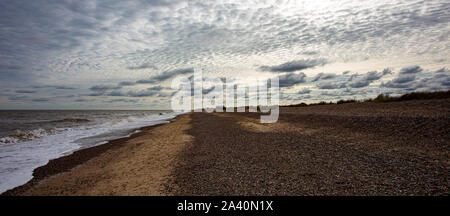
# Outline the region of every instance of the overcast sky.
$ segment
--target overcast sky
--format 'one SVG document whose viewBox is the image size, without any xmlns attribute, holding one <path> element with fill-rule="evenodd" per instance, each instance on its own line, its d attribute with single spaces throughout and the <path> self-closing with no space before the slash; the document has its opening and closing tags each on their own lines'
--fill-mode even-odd
<svg viewBox="0 0 450 216">
<path fill-rule="evenodd" d="M 380 93 L 398 94 L 414 91 L 448 90 L 450 86 L 450 0 L 404 1 L 383 0 L 371 1 L 316 0 L 306 1 L 166 1 L 162 0 L 130 1 L 108 0 L 43 1 L 1 0 L 0 5 L 0 109 L 170 109 L 171 79 L 179 75 L 190 75 L 195 67 L 202 68 L 206 77 L 212 77 L 240 79 L 255 77 L 280 77 L 281 99 L 282 104 L 373 97 Z"/>
</svg>

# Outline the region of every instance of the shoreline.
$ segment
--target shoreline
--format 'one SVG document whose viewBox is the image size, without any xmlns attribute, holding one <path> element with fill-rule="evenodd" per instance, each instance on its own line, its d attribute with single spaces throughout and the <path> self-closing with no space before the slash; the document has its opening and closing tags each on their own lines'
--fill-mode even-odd
<svg viewBox="0 0 450 216">
<path fill-rule="evenodd" d="M 131 140 L 141 136 L 153 129 L 164 125 L 172 123 L 178 119 L 185 114 L 181 114 L 169 120 L 169 122 L 149 126 L 145 126 L 140 128 L 136 128 L 135 131 L 138 130 L 140 131 L 132 134 L 128 136 L 107 141 L 106 143 L 90 147 L 78 149 L 68 155 L 66 155 L 53 159 L 49 160 L 47 164 L 38 167 L 34 169 L 32 175 L 33 177 L 26 183 L 7 190 L 0 194 L 0 196 L 16 196 L 21 194 L 36 185 L 41 181 L 47 178 L 61 173 L 66 172 L 79 165 L 81 165 L 90 160 L 106 152 L 106 151 L 122 147 L 129 140 Z"/>
<path fill-rule="evenodd" d="M 253 195 L 323 196 L 338 195 L 342 196 L 449 195 L 449 177 L 450 115 L 450 99 L 442 100 L 412 101 L 393 103 L 362 103 L 308 107 L 281 107 L 279 119 L 275 124 L 260 124 L 260 113 L 191 113 L 177 116 L 167 124 L 151 126 L 129 137 L 111 141 L 106 144 L 81 150 L 50 162 L 45 166 L 36 169 L 35 177 L 29 183 L 6 192 L 2 195 L 23 195 L 27 196 L 64 195 L 76 196 L 97 195 L 150 195 L 154 196 Z"/>
</svg>

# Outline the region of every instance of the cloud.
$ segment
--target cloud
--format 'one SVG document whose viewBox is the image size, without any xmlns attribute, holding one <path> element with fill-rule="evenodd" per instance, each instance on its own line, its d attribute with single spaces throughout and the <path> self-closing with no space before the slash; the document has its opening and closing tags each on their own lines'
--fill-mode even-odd
<svg viewBox="0 0 450 216">
<path fill-rule="evenodd" d="M 161 86 L 155 86 L 147 88 L 147 90 L 152 91 L 160 91 L 166 88 L 163 87 Z"/>
<path fill-rule="evenodd" d="M 339 89 L 344 88 L 346 87 L 345 83 L 340 83 L 327 81 L 327 82 L 318 83 L 316 86 L 318 87 L 316 88 L 323 89 Z"/>
<path fill-rule="evenodd" d="M 337 75 L 332 73 L 320 73 L 318 74 L 313 78 L 312 82 L 317 82 L 315 81 L 322 80 L 333 79 L 337 77 Z"/>
<path fill-rule="evenodd" d="M 156 81 L 152 79 L 142 79 L 135 82 L 138 84 L 152 84 L 156 83 Z"/>
<path fill-rule="evenodd" d="M 450 73 L 450 70 L 445 68 L 446 67 L 442 68 L 436 71 L 436 73 Z"/>
<path fill-rule="evenodd" d="M 38 91 L 32 90 L 17 90 L 14 92 L 19 93 L 35 93 Z"/>
<path fill-rule="evenodd" d="M 161 97 L 167 97 L 165 96 L 169 95 L 162 91 L 167 88 L 160 86 L 154 86 L 143 90 L 135 91 L 129 90 L 131 91 L 120 91 L 116 90 L 109 92 L 111 93 L 106 93 L 102 92 L 101 94 L 95 95 L 90 95 L 93 96 L 113 96 L 132 97 L 150 97 L 154 96 Z"/>
<path fill-rule="evenodd" d="M 397 89 L 404 89 L 410 91 L 427 91 L 448 90 L 450 87 L 450 71 L 444 68 L 435 71 L 431 73 L 422 74 L 420 76 L 414 73 L 401 73 L 395 78 L 385 83 L 381 83 L 381 87 Z"/>
<path fill-rule="evenodd" d="M 149 68 L 157 70 L 158 68 L 156 66 L 148 64 L 149 63 L 145 63 L 143 64 L 138 66 L 134 66 L 126 67 L 131 70 L 136 70 L 147 69 Z"/>
<path fill-rule="evenodd" d="M 20 70 L 25 69 L 21 66 L 9 65 L 0 64 L 0 71 L 7 70 Z"/>
<path fill-rule="evenodd" d="M 416 76 L 414 75 L 402 75 L 396 78 L 392 81 L 394 83 L 401 84 L 410 82 L 415 80 L 416 78 Z"/>
<path fill-rule="evenodd" d="M 139 100 L 131 99 L 126 99 L 120 98 L 122 99 L 113 99 L 104 101 L 104 102 L 111 103 L 115 103 L 119 102 L 126 103 L 135 103 L 139 102 Z"/>
<path fill-rule="evenodd" d="M 342 94 L 340 92 L 336 91 L 322 91 L 320 94 L 320 95 L 325 96 L 338 97 L 339 99 Z"/>
<path fill-rule="evenodd" d="M 8 100 L 11 101 L 23 101 L 27 99 L 29 99 L 29 97 L 25 95 L 10 95 L 12 96 L 8 96 Z"/>
<path fill-rule="evenodd" d="M 112 91 L 109 93 L 105 95 L 110 96 L 127 96 L 127 93 L 125 93 L 121 91 Z M 101 96 L 105 94 L 101 94 L 99 95 L 91 95 L 94 96 Z"/>
<path fill-rule="evenodd" d="M 75 99 L 74 102 L 87 102 L 91 100 L 80 98 L 79 99 Z"/>
<path fill-rule="evenodd" d="M 143 84 L 149 84 L 158 83 L 169 79 L 174 77 L 178 75 L 182 75 L 195 72 L 193 68 L 185 68 L 183 69 L 178 69 L 167 71 L 161 74 L 154 76 L 149 79 L 144 79 L 136 81 L 136 83 Z"/>
<path fill-rule="evenodd" d="M 306 88 L 302 88 L 304 89 L 298 91 L 297 94 L 307 94 L 311 93 L 311 90 Z"/>
<path fill-rule="evenodd" d="M 91 91 L 99 92 L 103 92 L 109 90 L 114 90 L 122 88 L 120 87 L 122 86 L 106 85 L 96 85 L 89 88 Z"/>
<path fill-rule="evenodd" d="M 389 68 L 385 68 L 385 70 L 384 68 L 382 72 L 383 76 L 387 75 L 392 74 L 392 70 Z"/>
<path fill-rule="evenodd" d="M 97 91 L 99 92 L 95 92 L 87 94 L 86 96 L 104 96 L 105 94 L 105 92 Z"/>
<path fill-rule="evenodd" d="M 47 102 L 51 100 L 48 98 L 35 98 L 31 100 L 34 102 Z"/>
<path fill-rule="evenodd" d="M 360 80 L 356 80 L 348 85 L 351 87 L 354 88 L 359 88 L 366 87 L 370 85 L 370 81 L 362 79 L 358 79 Z"/>
<path fill-rule="evenodd" d="M 317 55 L 320 53 L 317 51 L 302 51 L 304 52 L 299 52 L 299 54 L 306 55 Z"/>
<path fill-rule="evenodd" d="M 31 87 L 36 89 L 47 88 L 52 88 L 62 90 L 75 90 L 76 88 L 68 86 L 60 85 L 35 85 Z"/>
<path fill-rule="evenodd" d="M 306 82 L 305 77 L 306 79 L 306 75 L 303 73 L 296 74 L 294 73 L 290 73 L 286 74 L 278 76 L 279 80 L 279 87 L 289 87 L 302 83 Z"/>
<path fill-rule="evenodd" d="M 158 85 L 169 78 L 155 73 L 198 65 L 206 66 L 209 73 L 219 76 L 240 76 L 239 71 L 253 72 L 254 65 L 259 65 L 262 70 L 277 73 L 307 72 L 327 63 L 314 60 L 299 60 L 303 58 L 324 59 L 333 63 L 324 68 L 324 73 L 334 73 L 348 69 L 356 72 L 373 70 L 370 66 L 374 64 L 381 65 L 389 64 L 395 57 L 396 67 L 417 64 L 417 60 L 430 60 L 422 67 L 448 67 L 450 52 L 448 48 L 449 24 L 448 2 L 441 0 L 431 1 L 411 0 L 407 2 L 398 0 L 365 2 L 352 0 L 344 1 L 328 1 L 324 3 L 312 3 L 305 0 L 294 1 L 230 2 L 226 1 L 183 1 L 179 0 L 119 1 L 100 0 L 92 1 L 49 1 L 44 4 L 39 1 L 31 1 L 24 4 L 20 1 L 6 0 L 0 2 L 0 87 L 14 89 L 20 86 L 67 84 L 77 86 L 110 84 L 111 80 L 119 80 L 117 86 L 131 86 L 135 83 L 149 83 Z M 439 87 L 447 83 L 444 77 L 439 78 L 429 74 L 424 77 L 425 71 L 406 70 L 401 73 L 415 74 L 417 79 L 410 83 L 434 84 Z M 361 90 L 366 87 L 378 87 L 370 76 L 363 80 L 361 75 L 355 75 L 351 81 L 343 81 Z M 72 89 L 71 94 L 83 95 L 87 89 Z M 61 94 L 54 89 L 49 88 L 39 93 Z M 341 81 L 349 76 L 340 74 L 334 79 Z M 105 94 L 114 91 L 126 93 L 123 89 L 108 89 Z M 301 78 L 284 84 L 301 83 Z M 64 99 L 52 99 L 64 106 Z M 151 69 L 156 64 L 159 71 Z M 103 95 L 95 90 L 92 94 Z"/>
<path fill-rule="evenodd" d="M 263 71 L 276 72 L 292 72 L 307 69 L 326 64 L 327 61 L 323 59 L 309 59 L 305 60 L 299 60 L 286 62 L 282 64 L 274 66 L 261 66 L 259 69 Z"/>
<path fill-rule="evenodd" d="M 133 97 L 149 97 L 158 95 L 158 92 L 150 90 L 143 90 L 139 91 L 129 91 L 126 96 Z"/>
<path fill-rule="evenodd" d="M 404 74 L 400 73 L 399 76 L 390 81 L 381 84 L 382 87 L 393 88 L 408 88 L 413 87 L 413 84 L 410 82 L 414 82 L 412 81 L 416 80 L 416 75 L 412 74 Z"/>
<path fill-rule="evenodd" d="M 349 76 L 351 77 L 348 78 L 348 82 L 352 81 L 360 75 L 356 73 Z"/>
<path fill-rule="evenodd" d="M 208 89 L 202 89 L 202 93 L 205 95 L 210 93 L 211 92 L 216 88 L 214 87 L 212 87 Z"/>
<path fill-rule="evenodd" d="M 348 87 L 349 86 L 353 88 L 359 88 L 366 87 L 370 85 L 370 81 L 362 79 L 357 79 L 359 80 L 356 80 L 350 83 L 349 83 Z"/>
<path fill-rule="evenodd" d="M 401 69 L 399 73 L 402 74 L 413 74 L 418 73 L 424 70 L 419 66 L 415 65 L 417 66 L 412 66 L 406 67 Z"/>
<path fill-rule="evenodd" d="M 391 69 L 387 68 L 382 71 L 383 72 L 372 71 L 368 72 L 365 74 L 359 77 L 358 76 L 360 75 L 355 74 L 351 75 L 348 81 L 349 81 L 348 86 L 352 87 L 353 88 L 360 88 L 369 86 L 371 83 L 382 78 L 382 77 L 387 75 L 392 74 L 392 73 Z"/>
<path fill-rule="evenodd" d="M 131 86 L 136 85 L 136 82 L 122 81 L 124 82 L 121 82 L 117 85 L 122 86 Z"/>
<path fill-rule="evenodd" d="M 66 86 L 50 86 L 56 89 L 65 90 L 73 90 L 77 88 Z"/>
</svg>

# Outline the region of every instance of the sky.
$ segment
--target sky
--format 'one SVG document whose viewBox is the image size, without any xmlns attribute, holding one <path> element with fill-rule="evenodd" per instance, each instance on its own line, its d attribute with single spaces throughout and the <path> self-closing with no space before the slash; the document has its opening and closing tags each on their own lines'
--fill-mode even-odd
<svg viewBox="0 0 450 216">
<path fill-rule="evenodd" d="M 0 4 L 0 109 L 169 109 L 171 97 L 175 90 L 170 88 L 172 79 L 178 76 L 189 76 L 197 68 L 201 68 L 204 77 L 238 79 L 279 77 L 280 83 L 280 104 L 371 98 L 381 93 L 396 95 L 414 91 L 433 91 L 450 89 L 450 1 L 446 0 L 396 0 L 358 1 L 354 0 L 254 1 L 195 1 L 161 0 L 133 1 L 105 0 L 44 1 L 2 0 Z"/>
</svg>

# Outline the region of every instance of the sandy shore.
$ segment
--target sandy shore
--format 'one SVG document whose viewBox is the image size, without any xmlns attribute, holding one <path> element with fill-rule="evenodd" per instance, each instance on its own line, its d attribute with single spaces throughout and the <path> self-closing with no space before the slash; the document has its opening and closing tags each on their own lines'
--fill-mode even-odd
<svg viewBox="0 0 450 216">
<path fill-rule="evenodd" d="M 282 108 L 279 121 L 273 124 L 259 124 L 259 113 L 191 113 L 177 117 L 172 123 L 151 127 L 129 138 L 116 140 L 104 145 L 82 150 L 66 157 L 57 159 L 42 167 L 35 170 L 34 179 L 25 185 L 9 191 L 3 195 L 449 195 L 450 147 L 450 99 L 381 103 L 365 103 Z"/>
<path fill-rule="evenodd" d="M 163 187 L 177 163 L 176 156 L 191 142 L 192 138 L 184 132 L 190 127 L 188 114 L 176 118 L 172 123 L 144 128 L 143 132 L 135 134 L 129 138 L 124 138 L 112 141 L 107 144 L 81 150 L 67 156 L 50 161 L 47 165 L 34 170 L 34 179 L 22 186 L 6 192 L 2 195 L 171 195 L 163 192 Z"/>
</svg>

